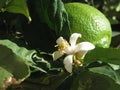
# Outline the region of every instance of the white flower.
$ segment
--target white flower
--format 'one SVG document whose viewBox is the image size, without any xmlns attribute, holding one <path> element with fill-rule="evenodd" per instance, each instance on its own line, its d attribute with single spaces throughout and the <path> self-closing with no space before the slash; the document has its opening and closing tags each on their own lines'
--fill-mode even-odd
<svg viewBox="0 0 120 90">
<path fill-rule="evenodd" d="M 76 57 L 83 58 L 89 49 L 90 50 L 91 50 L 95 48 L 95 47 L 92 43 L 88 42 L 83 42 L 76 44 L 76 42 L 79 36 L 80 38 L 81 36 L 81 34 L 75 33 L 73 33 L 70 37 L 69 44 L 63 37 L 59 37 L 56 41 L 57 45 L 55 46 L 58 46 L 58 51 L 55 51 L 53 54 L 53 60 L 56 60 L 65 54 L 67 54 L 67 56 L 65 57 L 63 62 L 64 64 L 65 69 L 70 73 L 72 72 L 73 58 L 73 56 L 78 56 Z"/>
</svg>

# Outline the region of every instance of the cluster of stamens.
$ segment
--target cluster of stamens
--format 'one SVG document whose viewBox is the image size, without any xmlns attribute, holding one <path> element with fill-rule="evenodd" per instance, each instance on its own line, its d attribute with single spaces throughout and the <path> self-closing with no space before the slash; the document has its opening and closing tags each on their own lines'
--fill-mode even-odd
<svg viewBox="0 0 120 90">
<path fill-rule="evenodd" d="M 62 38 L 60 43 L 58 42 L 56 46 L 58 47 L 58 51 L 62 52 L 66 50 L 65 49 L 69 47 L 70 46 L 68 42 L 64 39 L 63 40 Z"/>
</svg>

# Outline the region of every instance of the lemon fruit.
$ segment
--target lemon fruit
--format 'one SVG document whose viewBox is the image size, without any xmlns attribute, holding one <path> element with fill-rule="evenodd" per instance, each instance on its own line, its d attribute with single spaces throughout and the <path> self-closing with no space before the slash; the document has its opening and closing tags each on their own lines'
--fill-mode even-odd
<svg viewBox="0 0 120 90">
<path fill-rule="evenodd" d="M 71 32 L 74 33 L 81 33 L 82 35 L 82 39 L 81 37 L 80 41 L 88 41 L 92 43 L 97 47 L 99 47 L 108 48 L 111 42 L 111 37 L 112 33 L 110 23 L 108 20 L 105 16 L 105 15 L 100 12 L 100 11 L 93 7 L 87 4 L 80 3 L 74 2 L 70 3 L 66 3 L 65 5 L 65 8 L 68 14 L 68 16 L 70 23 Z"/>
</svg>

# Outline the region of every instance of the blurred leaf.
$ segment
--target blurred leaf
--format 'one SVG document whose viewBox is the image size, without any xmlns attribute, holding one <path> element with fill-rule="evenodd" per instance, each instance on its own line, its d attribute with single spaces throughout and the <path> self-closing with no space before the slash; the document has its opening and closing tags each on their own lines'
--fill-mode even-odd
<svg viewBox="0 0 120 90">
<path fill-rule="evenodd" d="M 25 58 L 21 56 L 21 57 L 17 55 L 10 49 L 3 45 L 0 45 L 0 51 L 1 49 L 0 53 L 1 57 L 0 55 L 0 66 L 6 69 L 10 72 L 14 74 L 15 74 L 16 78 L 23 78 L 27 77 L 30 73 L 30 70 L 28 66 L 25 62 L 26 59 Z"/>
<path fill-rule="evenodd" d="M 25 58 L 23 59 L 26 64 L 30 65 L 35 64 L 32 59 L 32 55 L 37 52 L 34 50 L 27 50 L 26 48 L 17 46 L 18 45 L 8 40 L 0 40 L 0 45 L 6 46 L 9 50 L 10 48 L 14 54 L 22 58 Z"/>
<path fill-rule="evenodd" d="M 84 62 L 85 64 L 89 64 L 93 62 L 100 61 L 108 63 L 120 65 L 120 49 L 114 48 L 94 48 L 96 49 L 92 50 L 86 54 L 85 59 L 84 57 Z"/>
<path fill-rule="evenodd" d="M 0 89 L 2 87 L 5 81 L 5 79 L 10 78 L 8 77 L 12 77 L 12 74 L 8 71 L 5 69 L 1 67 L 0 68 Z"/>
<path fill-rule="evenodd" d="M 17 0 L 0 0 L 0 4 L 1 2 L 0 7 L 0 11 L 4 11 L 2 12 L 7 11 L 12 13 L 16 13 L 25 15 L 29 20 L 30 21 L 31 21 L 31 17 L 30 17 L 28 9 L 26 0 L 19 0 L 21 1 Z"/>
<path fill-rule="evenodd" d="M 5 79 L 11 77 L 9 76 L 13 76 L 15 79 L 20 80 L 18 79 L 23 79 L 23 80 L 27 78 L 29 75 L 30 77 L 31 72 L 30 71 L 30 67 L 32 67 L 42 72 L 46 72 L 42 66 L 40 66 L 38 67 L 33 61 L 33 59 L 35 59 L 39 61 L 39 63 L 43 63 L 47 65 L 49 63 L 43 59 L 41 60 L 40 61 L 40 57 L 36 56 L 35 52 L 36 54 L 36 51 L 34 50 L 27 50 L 26 48 L 17 46 L 16 44 L 8 40 L 0 40 L 0 56 L 1 54 L 0 59 L 0 77 L 1 75 L 0 79 L 1 81 L 0 85 L 1 85 L 0 87 L 2 87 L 3 84 Z M 49 68 L 49 65 L 48 66 Z"/>
<path fill-rule="evenodd" d="M 112 69 L 117 70 L 119 70 L 120 69 L 120 65 L 113 64 L 107 63 L 111 66 L 109 67 L 112 67 Z"/>
<path fill-rule="evenodd" d="M 18 80 L 20 79 L 24 79 L 23 80 L 29 76 L 30 74 L 30 69 L 28 65 L 27 65 L 25 61 L 27 60 L 23 57 L 19 55 L 19 56 L 12 51 L 11 49 L 6 46 L 1 44 L 2 41 L 0 41 L 0 56 L 1 54 L 0 59 L 0 66 L 2 69 L 0 71 L 0 76 L 4 75 L 4 77 L 0 77 L 0 80 L 3 80 L 4 78 L 4 80 L 12 75 L 13 75 L 14 78 Z M 3 42 L 6 43 L 10 43 L 8 42 Z M 0 87 L 2 87 L 1 85 Z M 3 85 L 3 82 L 2 83 Z"/>
<path fill-rule="evenodd" d="M 51 21 L 54 21 L 52 22 L 54 26 L 54 30 L 58 33 L 60 33 L 63 29 L 63 28 L 65 24 L 68 28 L 69 26 L 68 16 L 66 11 L 67 10 L 65 10 L 63 2 L 60 0 L 52 0 L 50 4 L 51 9 L 50 7 L 48 13 L 48 14 L 50 18 Z M 68 30 L 69 32 L 69 27 Z"/>
<path fill-rule="evenodd" d="M 12 51 L 15 55 L 17 55 L 18 57 L 23 58 L 21 59 L 24 63 L 27 64 L 28 66 L 33 67 L 35 69 L 46 73 L 46 71 L 42 69 L 42 67 L 38 67 L 35 62 L 33 61 L 33 55 L 35 55 L 34 58 L 36 58 L 37 57 L 36 54 L 37 52 L 35 50 L 28 50 L 25 48 L 24 47 L 19 47 L 19 46 L 17 46 L 16 44 L 8 40 L 0 40 L 0 45 L 6 46 L 8 48 L 13 51 Z M 37 58 L 38 61 L 39 61 L 40 57 Z M 40 62 L 45 62 L 44 60 Z M 47 62 L 47 61 L 46 61 Z"/>
<path fill-rule="evenodd" d="M 73 77 L 73 85 L 71 86 L 71 90 L 119 90 L 120 86 L 114 83 L 114 80 L 113 80 L 107 76 L 99 73 L 95 73 L 91 71 L 84 71 L 82 72 L 77 73 L 79 74 L 74 74 Z"/>
<path fill-rule="evenodd" d="M 69 25 L 68 16 L 66 10 L 65 10 L 63 2 L 60 0 L 43 0 L 45 1 L 41 0 L 37 0 L 35 3 L 36 7 L 36 9 L 39 15 L 43 22 L 47 24 L 52 30 L 54 30 L 57 35 L 61 35 L 59 34 L 62 32 L 63 28 L 64 30 L 65 32 L 63 33 L 68 32 L 65 34 L 69 35 L 70 34 L 70 30 Z M 68 29 L 66 31 L 64 28 Z"/>
<path fill-rule="evenodd" d="M 118 35 L 120 35 L 120 32 L 116 31 L 113 31 L 112 34 L 113 38 L 114 37 Z"/>
<path fill-rule="evenodd" d="M 108 77 L 114 80 L 115 82 L 116 83 L 120 85 L 120 75 L 109 66 L 105 65 L 105 66 L 98 67 L 90 68 L 89 69 L 91 72 L 96 73 L 107 76 Z"/>
<path fill-rule="evenodd" d="M 65 72 L 61 72 L 57 74 L 46 74 L 42 76 L 41 75 L 37 77 L 29 78 L 28 77 L 27 83 L 29 86 L 28 85 L 29 89 L 30 90 L 34 90 L 32 89 L 39 90 L 57 90 L 57 88 L 60 84 L 61 86 L 61 83 L 65 82 L 63 81 L 66 80 L 66 78 L 68 78 L 70 74 Z"/>
<path fill-rule="evenodd" d="M 52 28 L 52 24 L 50 20 L 49 19 L 48 15 L 48 11 L 50 0 L 43 0 L 45 1 L 41 0 L 37 0 L 33 3 L 35 3 L 36 9 L 36 10 L 38 13 L 43 22 L 47 23 L 50 28 Z M 31 1 L 31 3 L 32 3 L 32 2 Z"/>
<path fill-rule="evenodd" d="M 113 32 L 115 36 L 112 37 L 111 46 L 112 47 L 116 47 L 120 48 L 120 33 L 119 32 L 115 33 Z"/>
<path fill-rule="evenodd" d="M 9 2 L 11 2 L 11 0 L 0 0 L 0 12 L 1 12 L 3 8 L 7 5 L 8 5 Z"/>
<path fill-rule="evenodd" d="M 56 89 L 60 84 L 64 82 L 64 81 L 69 75 L 69 73 L 62 72 L 56 75 L 52 75 L 48 74 L 45 78 L 41 79 L 41 81 L 40 82 L 48 85 L 45 86 L 41 86 L 41 90 L 56 90 Z"/>
<path fill-rule="evenodd" d="M 116 11 L 119 12 L 120 10 L 120 3 L 119 1 L 117 8 L 116 6 Z"/>
<path fill-rule="evenodd" d="M 36 64 L 36 66 L 34 66 L 36 67 L 32 66 L 37 69 L 35 71 L 37 70 L 37 71 L 41 71 L 45 73 L 47 73 L 47 70 L 48 72 L 51 68 L 51 65 L 48 61 L 41 57 L 36 56 L 34 59 L 34 61 Z M 34 72 L 34 71 L 33 71 L 33 72 Z"/>
</svg>

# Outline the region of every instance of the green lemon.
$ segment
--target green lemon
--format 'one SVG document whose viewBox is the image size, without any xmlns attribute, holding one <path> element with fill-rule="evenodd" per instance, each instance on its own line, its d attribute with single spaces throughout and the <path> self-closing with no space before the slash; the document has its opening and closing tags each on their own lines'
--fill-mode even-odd
<svg viewBox="0 0 120 90">
<path fill-rule="evenodd" d="M 81 33 L 82 35 L 82 39 L 81 37 L 80 41 L 88 41 L 92 43 L 97 47 L 99 47 L 108 48 L 110 45 L 111 41 L 111 37 L 112 33 L 110 23 L 108 20 L 100 11 L 93 7 L 88 5 L 88 4 L 77 3 L 73 2 L 75 3 L 71 2 L 73 3 L 67 3 L 65 4 L 65 8 L 68 14 L 68 17 L 70 22 L 71 32 L 74 33 Z"/>
</svg>

